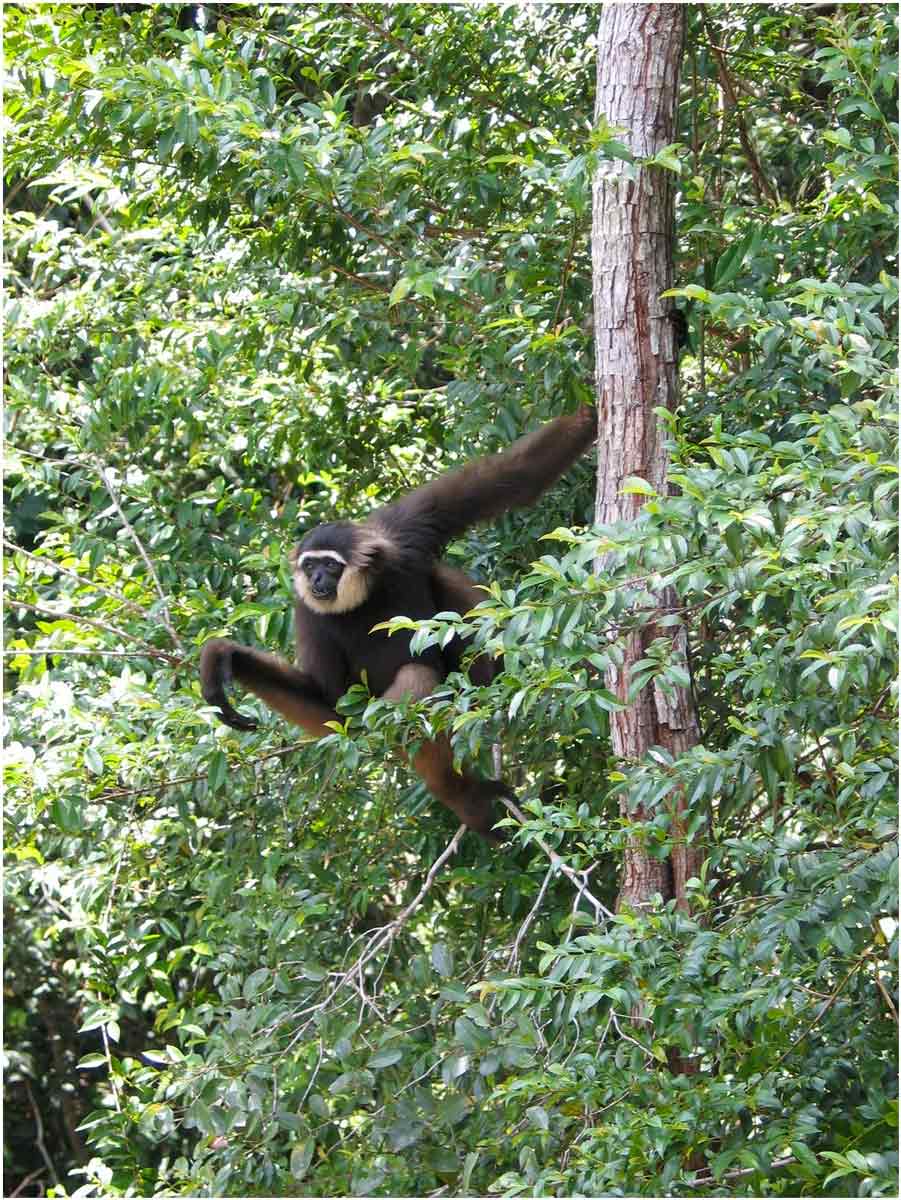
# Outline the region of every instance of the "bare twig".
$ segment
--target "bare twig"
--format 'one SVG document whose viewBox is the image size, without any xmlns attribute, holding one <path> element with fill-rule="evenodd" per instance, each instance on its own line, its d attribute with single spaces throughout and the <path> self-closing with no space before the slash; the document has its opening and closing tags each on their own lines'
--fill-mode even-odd
<svg viewBox="0 0 901 1200">
<path fill-rule="evenodd" d="M 103 792 L 94 799 L 101 801 L 124 798 L 137 795 L 147 795 L 162 791 L 186 783 L 208 778 L 208 770 L 156 782 L 149 782 L 144 786 L 126 789 L 119 789 Z M 263 761 L 273 758 L 283 757 L 313 743 L 313 739 L 309 738 L 284 747 L 259 755 L 256 761 Z"/>
<path fill-rule="evenodd" d="M 462 823 L 443 852 L 433 863 L 419 892 L 398 916 L 387 925 L 370 932 L 368 946 L 351 965 L 339 975 L 322 1000 L 304 1010 L 298 1015 L 308 1018 L 295 1034 L 283 1052 L 288 1053 L 304 1034 L 309 1023 L 315 1014 L 329 1007 L 342 990 L 349 986 L 368 1003 L 372 1003 L 362 990 L 363 968 L 383 949 L 391 944 L 400 930 L 419 906 L 443 866 L 457 851 L 468 826 Z"/>
<path fill-rule="evenodd" d="M 702 11 L 702 19 L 710 44 L 710 48 L 716 60 L 720 82 L 725 98 L 734 114 L 741 144 L 760 197 L 765 197 L 773 204 L 778 203 L 778 197 L 774 188 L 767 178 L 751 141 L 747 125 L 738 103 L 738 98 L 728 68 L 724 51 L 714 42 L 712 30 L 706 16 Z"/>
<path fill-rule="evenodd" d="M 180 652 L 184 653 L 181 642 L 174 628 L 169 611 L 167 600 L 156 571 L 140 539 L 124 512 L 113 484 L 103 466 L 98 462 L 95 467 L 102 480 L 123 523 L 133 540 L 152 578 L 160 600 L 160 618 L 170 637 Z"/>
<path fill-rule="evenodd" d="M 583 894 L 595 910 L 596 918 L 600 924 L 603 918 L 611 919 L 615 915 L 587 889 L 587 872 L 577 872 L 566 863 L 544 840 L 540 835 L 533 834 L 532 838 L 549 858 L 555 869 L 565 875 L 576 888 L 580 898 Z M 505 797 L 501 797 L 502 802 L 521 824 L 527 823 L 528 818 L 514 802 Z"/>
<path fill-rule="evenodd" d="M 893 1021 L 898 1025 L 899 1019 L 898 1012 L 890 994 L 877 974 L 874 976 L 876 984 L 886 1004 Z"/>
<path fill-rule="evenodd" d="M 653 1061 L 653 1055 L 650 1049 L 623 1031 L 619 1023 L 616 1013 L 612 1009 L 610 1015 L 614 1028 L 619 1036 L 624 1040 L 634 1045 L 646 1056 L 649 1061 Z"/>
<path fill-rule="evenodd" d="M 786 1050 L 773 1064 L 773 1070 L 777 1067 L 788 1057 L 819 1023 L 823 1017 L 836 1001 L 847 984 L 865 963 L 870 950 L 866 950 L 840 981 L 832 992 L 818 1010 L 813 1018 Z"/>
<path fill-rule="evenodd" d="M 106 1024 L 105 1021 L 100 1027 L 102 1041 L 104 1054 L 107 1062 L 107 1066 L 114 1103 L 117 1113 L 122 1111 L 119 1093 L 119 1087 L 117 1083 L 113 1066 Z"/>
<path fill-rule="evenodd" d="M 580 232 L 578 222 L 573 218 L 572 234 L 561 273 L 560 282 L 560 292 L 552 324 L 555 329 L 559 324 L 564 303 L 567 283 Z"/>
<path fill-rule="evenodd" d="M 38 605 L 12 598 L 9 602 L 17 606 L 39 614 L 48 616 L 56 620 L 64 620 L 69 619 L 92 626 L 123 640 L 145 647 L 145 657 L 158 658 L 177 667 L 183 660 L 158 649 L 148 643 L 109 624 L 87 616 L 76 610 L 59 612 L 42 605 Z"/>
<path fill-rule="evenodd" d="M 46 1168 L 42 1166 L 25 1176 L 13 1191 L 9 1193 L 10 1200 L 21 1195 L 30 1184 L 43 1174 Z"/>
<path fill-rule="evenodd" d="M 514 970 L 519 956 L 519 948 L 527 932 L 539 911 L 551 879 L 556 869 L 553 863 L 548 869 L 533 905 L 518 931 L 506 967 L 507 972 Z"/>
<path fill-rule="evenodd" d="M 126 836 L 121 838 L 121 847 L 118 855 L 109 889 L 108 897 L 101 920 L 101 928 L 108 933 L 109 920 L 111 915 L 119 878 L 126 850 L 130 849 L 128 836 Z M 124 830 L 129 831 L 135 816 L 135 809 L 137 801 L 136 796 L 132 801 L 124 825 Z"/>
<path fill-rule="evenodd" d="M 680 1186 L 691 1187 L 697 1187 L 708 1186 L 713 1183 L 720 1183 L 724 1181 L 739 1178 L 758 1173 L 764 1173 L 790 1165 L 796 1161 L 794 1156 L 787 1156 L 775 1159 L 765 1167 L 759 1166 L 743 1168 L 738 1168 L 726 1172 L 717 1178 L 710 1172 L 701 1173 L 693 1180 L 680 1180 Z"/>
<path fill-rule="evenodd" d="M 49 567 L 56 571 L 68 576 L 115 601 L 138 615 L 146 618 L 147 610 L 131 601 L 119 596 L 113 591 L 94 581 L 83 576 L 53 560 L 48 559 L 28 551 L 7 539 L 3 539 L 3 545 L 12 552 L 23 555 L 27 558 L 43 566 Z"/>
<path fill-rule="evenodd" d="M 299 1112 L 303 1110 L 306 1101 L 311 1091 L 322 1065 L 324 1054 L 324 1048 L 322 1039 L 320 1037 L 318 1051 L 318 1060 L 298 1107 Z"/>
<path fill-rule="evenodd" d="M 36 1128 L 35 1143 L 55 1185 L 59 1185 L 59 1178 L 53 1162 L 48 1153 L 44 1140 L 44 1128 L 41 1114 L 34 1097 L 29 1080 L 25 1079 L 24 1083 L 29 1102 L 33 1113 Z"/>
<path fill-rule="evenodd" d="M 114 651 L 99 649 L 79 649 L 46 647 L 42 649 L 28 647 L 11 650 L 4 650 L 0 653 L 5 657 L 15 657 L 20 655 L 33 656 L 56 656 L 67 655 L 93 657 L 147 658 L 148 654 L 144 651 Z"/>
<path fill-rule="evenodd" d="M 326 271 L 332 271 L 353 282 L 369 291 L 382 295 L 388 295 L 390 289 L 382 286 L 359 275 L 345 269 L 333 263 L 321 263 L 316 265 L 319 270 Z"/>
</svg>

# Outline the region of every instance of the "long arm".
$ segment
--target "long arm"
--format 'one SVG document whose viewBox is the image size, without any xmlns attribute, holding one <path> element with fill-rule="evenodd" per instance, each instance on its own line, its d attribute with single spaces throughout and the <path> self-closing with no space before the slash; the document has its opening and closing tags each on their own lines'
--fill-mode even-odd
<svg viewBox="0 0 901 1200">
<path fill-rule="evenodd" d="M 443 475 L 373 513 L 366 523 L 383 530 L 395 544 L 418 555 L 438 556 L 447 543 L 475 524 L 492 519 L 511 509 L 533 504 L 595 440 L 597 425 L 596 409 L 584 407 L 574 414 L 561 416 L 517 440 L 504 452 L 476 460 L 460 469 Z"/>
<path fill-rule="evenodd" d="M 226 639 L 212 639 L 203 645 L 200 660 L 201 691 L 206 702 L 217 707 L 221 719 L 232 728 L 247 730 L 256 728 L 257 722 L 236 711 L 228 698 L 227 690 L 232 681 L 236 681 L 261 699 L 272 709 L 315 736 L 320 737 L 333 732 L 326 727 L 326 722 L 338 720 L 336 712 L 327 701 L 319 685 L 313 676 L 294 667 L 276 656 L 252 649 Z"/>
</svg>

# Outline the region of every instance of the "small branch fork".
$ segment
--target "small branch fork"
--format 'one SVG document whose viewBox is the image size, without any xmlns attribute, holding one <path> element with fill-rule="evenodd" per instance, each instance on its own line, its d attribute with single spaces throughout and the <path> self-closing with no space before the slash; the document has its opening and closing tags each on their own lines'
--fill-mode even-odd
<svg viewBox="0 0 901 1200">
<path fill-rule="evenodd" d="M 548 869 L 533 905 L 518 931 L 506 965 L 506 970 L 511 973 L 518 963 L 520 946 L 527 932 L 539 911 L 551 880 L 555 872 L 553 863 Z"/>
<path fill-rule="evenodd" d="M 563 874 L 577 890 L 576 905 L 583 895 L 594 908 L 597 921 L 602 924 L 605 919 L 613 919 L 614 915 L 587 887 L 589 870 L 577 871 L 570 867 L 544 840 L 540 835 L 533 835 L 533 839 L 547 856 L 555 870 Z M 500 797 L 503 804 L 521 824 L 527 823 L 528 818 L 512 800 Z"/>
<path fill-rule="evenodd" d="M 746 121 L 740 108 L 734 84 L 730 75 L 724 50 L 716 42 L 714 32 L 706 15 L 702 13 L 702 22 L 713 54 L 716 61 L 721 88 L 728 104 L 734 114 L 740 141 L 760 198 L 765 198 L 772 204 L 778 203 L 778 196 L 772 184 L 766 176 L 751 140 Z"/>
<path fill-rule="evenodd" d="M 420 905 L 444 865 L 457 851 L 467 829 L 467 825 L 461 824 L 444 850 L 433 863 L 418 893 L 398 916 L 386 926 L 373 930 L 367 936 L 368 944 L 356 960 L 335 979 L 324 998 L 299 1014 L 307 1019 L 291 1040 L 285 1050 L 286 1055 L 302 1037 L 315 1014 L 329 1007 L 344 987 L 350 987 L 365 1006 L 373 1007 L 377 1015 L 381 1015 L 365 989 L 364 968 L 382 949 L 389 947 L 401 929 Z"/>
<path fill-rule="evenodd" d="M 151 576 L 160 600 L 160 618 L 172 641 L 182 655 L 184 655 L 184 649 L 172 622 L 167 600 L 155 568 L 135 530 L 124 512 L 113 484 L 105 468 L 97 462 L 96 469 L 105 487 L 120 518 L 135 544 Z"/>
<path fill-rule="evenodd" d="M 5 538 L 2 541 L 3 546 L 13 554 L 19 554 L 43 567 L 67 576 L 97 593 L 111 599 L 124 608 L 138 616 L 146 619 L 148 614 L 146 609 L 98 583 L 94 580 L 85 577 L 69 568 L 63 566 L 54 560 L 33 553 Z"/>
<path fill-rule="evenodd" d="M 468 827 L 462 823 L 444 850 L 432 864 L 418 893 L 392 922 L 364 935 L 366 942 L 364 949 L 350 966 L 336 974 L 322 999 L 295 1015 L 304 1019 L 284 1050 L 285 1055 L 302 1039 L 309 1025 L 318 1013 L 330 1007 L 344 989 L 349 989 L 349 995 L 339 1003 L 345 1006 L 355 995 L 364 1007 L 371 1007 L 380 1019 L 381 1014 L 372 997 L 367 993 L 364 969 L 383 950 L 390 947 L 397 935 L 419 907 L 444 866 L 457 852 Z M 550 864 L 531 910 L 519 930 L 508 958 L 507 969 L 512 970 L 518 961 L 520 947 L 542 904 L 553 875 L 558 872 L 563 873 L 576 889 L 576 906 L 583 895 L 593 907 L 598 922 L 615 916 L 589 890 L 587 884 L 588 871 L 575 871 L 537 835 L 534 839 L 550 860 Z M 511 801 L 504 799 L 503 803 L 522 824 L 527 820 L 525 814 Z"/>
<path fill-rule="evenodd" d="M 78 610 L 59 611 L 44 605 L 38 605 L 12 598 L 9 603 L 21 608 L 58 621 L 69 620 L 87 625 L 112 635 L 120 640 L 144 647 L 140 656 L 158 659 L 177 667 L 183 660 L 165 652 L 134 636 L 108 623 L 89 616 Z M 39 652 L 49 657 L 58 652 L 52 647 L 46 647 Z"/>
</svg>

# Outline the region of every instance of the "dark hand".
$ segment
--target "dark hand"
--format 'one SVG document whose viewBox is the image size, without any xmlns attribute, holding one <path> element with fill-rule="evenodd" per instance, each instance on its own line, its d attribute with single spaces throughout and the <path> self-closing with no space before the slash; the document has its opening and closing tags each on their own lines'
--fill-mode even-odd
<svg viewBox="0 0 901 1200">
<path fill-rule="evenodd" d="M 229 726 L 237 730 L 248 731 L 257 729 L 258 721 L 243 715 L 233 708 L 227 696 L 227 689 L 233 678 L 233 658 L 238 646 L 226 639 L 211 639 L 202 646 L 200 661 L 201 691 L 206 702 L 219 710 L 220 719 Z"/>
</svg>

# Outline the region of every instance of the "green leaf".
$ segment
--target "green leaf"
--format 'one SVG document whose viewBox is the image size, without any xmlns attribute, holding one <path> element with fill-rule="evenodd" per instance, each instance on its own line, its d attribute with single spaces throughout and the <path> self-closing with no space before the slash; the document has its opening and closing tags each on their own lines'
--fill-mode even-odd
<svg viewBox="0 0 901 1200">
<path fill-rule="evenodd" d="M 546 1110 L 540 1106 L 532 1106 L 526 1109 L 526 1114 L 533 1126 L 543 1132 L 548 1132 L 550 1125 L 549 1117 Z"/>
<path fill-rule="evenodd" d="M 660 166 L 677 174 L 681 174 L 683 170 L 683 164 L 682 160 L 679 156 L 679 152 L 681 148 L 679 144 L 673 144 L 663 148 L 655 154 L 652 158 L 648 160 L 648 164 Z"/>
<path fill-rule="evenodd" d="M 104 765 L 102 756 L 94 746 L 88 746 L 85 750 L 84 759 L 87 766 L 95 776 L 101 776 L 104 772 Z"/>
<path fill-rule="evenodd" d="M 406 276 L 401 276 L 395 284 L 389 296 L 388 303 L 389 307 L 396 305 L 408 295 L 414 286 L 414 280 Z"/>
<path fill-rule="evenodd" d="M 295 1180 L 300 1181 L 304 1179 L 312 1162 L 316 1146 L 315 1138 L 309 1137 L 291 1149 L 290 1156 L 290 1173 Z"/>
<path fill-rule="evenodd" d="M 211 792 L 217 792 L 226 781 L 228 774 L 228 760 L 224 752 L 220 750 L 215 750 L 210 757 L 208 765 L 208 785 Z"/>
<path fill-rule="evenodd" d="M 434 968 L 441 976 L 448 978 L 452 976 L 453 972 L 453 956 L 444 942 L 436 942 L 432 949 L 431 956 L 431 961 Z"/>
<path fill-rule="evenodd" d="M 656 497 L 657 493 L 650 483 L 636 476 L 628 476 L 623 482 L 620 488 L 620 493 L 625 495 L 630 494 L 636 494 Z"/>
<path fill-rule="evenodd" d="M 468 1195 L 470 1192 L 470 1183 L 473 1171 L 479 1159 L 479 1151 L 470 1151 L 466 1156 L 462 1173 L 461 1178 L 460 1190 L 462 1195 Z"/>
<path fill-rule="evenodd" d="M 396 1047 L 386 1047 L 373 1054 L 368 1061 L 367 1065 L 370 1069 L 377 1070 L 394 1065 L 403 1059 L 403 1054 L 402 1050 Z"/>
<path fill-rule="evenodd" d="M 93 1053 L 85 1056 L 78 1061 L 76 1065 L 76 1069 L 91 1069 L 99 1067 L 107 1067 L 108 1063 L 105 1054 L 97 1053 Z"/>
<path fill-rule="evenodd" d="M 254 998 L 270 983 L 272 974 L 271 969 L 263 967 L 254 971 L 245 979 L 242 990 L 242 994 L 246 1000 L 250 1000 Z"/>
</svg>

